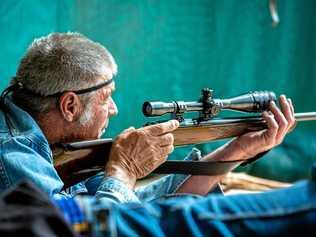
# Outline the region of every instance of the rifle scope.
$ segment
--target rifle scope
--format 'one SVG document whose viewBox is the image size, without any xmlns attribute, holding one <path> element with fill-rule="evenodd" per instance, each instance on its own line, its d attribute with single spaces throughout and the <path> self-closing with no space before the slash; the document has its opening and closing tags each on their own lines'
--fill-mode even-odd
<svg viewBox="0 0 316 237">
<path fill-rule="evenodd" d="M 197 111 L 203 114 L 208 116 L 208 118 L 212 117 L 218 114 L 222 110 L 233 110 L 245 112 L 262 112 L 268 109 L 271 100 L 276 102 L 276 97 L 274 93 L 270 91 L 257 91 L 251 92 L 227 99 L 212 99 L 212 90 L 206 88 L 202 90 L 202 94 L 201 98 L 197 101 L 186 102 L 182 101 L 178 101 L 166 102 L 156 101 L 150 102 L 148 101 L 143 104 L 143 114 L 148 117 L 159 116 L 163 115 L 167 113 L 178 114 L 176 115 L 182 114 L 186 112 L 192 112 Z"/>
</svg>

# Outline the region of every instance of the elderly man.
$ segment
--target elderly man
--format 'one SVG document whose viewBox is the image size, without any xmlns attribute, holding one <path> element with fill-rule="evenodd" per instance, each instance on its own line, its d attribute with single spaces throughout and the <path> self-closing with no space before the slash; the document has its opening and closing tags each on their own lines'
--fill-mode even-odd
<svg viewBox="0 0 316 237">
<path fill-rule="evenodd" d="M 9 87 L 2 93 L 0 120 L 1 157 L 0 170 L 0 189 L 4 190 L 24 178 L 28 178 L 49 195 L 64 195 L 73 196 L 79 193 L 89 193 L 98 196 L 107 197 L 115 202 L 126 202 L 152 199 L 167 194 L 178 192 L 201 194 L 207 194 L 221 178 L 221 176 L 197 176 L 171 175 L 164 178 L 139 190 L 134 190 L 136 180 L 148 174 L 166 160 L 167 156 L 173 151 L 173 137 L 171 132 L 178 127 L 178 122 L 174 120 L 156 125 L 138 129 L 130 128 L 122 132 L 115 140 L 112 147 L 110 156 L 103 175 L 78 184 L 62 192 L 63 184 L 53 166 L 50 145 L 58 143 L 99 138 L 108 124 L 109 118 L 117 113 L 117 108 L 111 96 L 116 87 L 113 78 L 117 71 L 116 63 L 110 53 L 102 46 L 77 33 L 55 33 L 34 41 L 21 61 L 16 74 Z M 219 160 L 223 161 L 240 160 L 246 160 L 281 143 L 285 135 L 294 123 L 294 111 L 291 101 L 282 96 L 280 98 L 281 111 L 273 102 L 269 112 L 265 112 L 263 116 L 267 123 L 267 129 L 257 132 L 248 133 L 230 142 L 202 158 L 204 160 Z"/>
</svg>

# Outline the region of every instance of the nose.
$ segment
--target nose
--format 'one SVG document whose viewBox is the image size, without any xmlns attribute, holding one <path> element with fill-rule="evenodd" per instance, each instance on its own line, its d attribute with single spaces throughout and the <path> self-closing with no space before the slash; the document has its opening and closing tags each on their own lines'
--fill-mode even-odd
<svg viewBox="0 0 316 237">
<path fill-rule="evenodd" d="M 109 113 L 112 117 L 113 116 L 118 114 L 118 109 L 116 104 L 112 98 L 111 96 L 109 99 Z"/>
</svg>

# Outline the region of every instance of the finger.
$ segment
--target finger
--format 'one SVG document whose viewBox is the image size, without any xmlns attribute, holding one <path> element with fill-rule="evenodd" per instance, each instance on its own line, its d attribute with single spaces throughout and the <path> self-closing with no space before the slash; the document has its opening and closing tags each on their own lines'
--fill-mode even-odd
<svg viewBox="0 0 316 237">
<path fill-rule="evenodd" d="M 296 119 L 295 118 L 295 112 L 293 104 L 291 99 L 289 98 L 288 97 L 288 101 L 290 105 L 291 113 L 291 125 L 289 129 L 289 131 L 293 130 L 295 127 L 297 123 Z"/>
<path fill-rule="evenodd" d="M 273 114 L 265 111 L 263 114 L 263 117 L 266 122 L 267 126 L 267 130 L 263 133 L 263 135 L 265 139 L 266 144 L 269 145 L 271 144 L 272 145 L 275 140 L 278 130 L 278 125 L 275 119 Z"/>
<path fill-rule="evenodd" d="M 293 125 L 295 121 L 294 120 L 294 115 L 291 109 L 291 106 L 287 98 L 283 95 L 281 95 L 280 98 L 280 103 L 281 109 L 288 123 L 287 130 L 288 131 Z"/>
<path fill-rule="evenodd" d="M 275 119 L 278 124 L 278 129 L 277 133 L 276 138 L 277 141 L 281 141 L 286 133 L 288 129 L 288 122 L 284 115 L 281 111 L 276 105 L 274 101 L 273 100 L 270 104 L 270 109 L 273 114 Z"/>
<path fill-rule="evenodd" d="M 294 115 L 295 111 L 294 113 L 294 107 L 291 99 L 289 98 L 287 99 L 290 105 L 290 108 L 293 115 Z"/>
<path fill-rule="evenodd" d="M 161 156 L 164 157 L 169 154 L 173 152 L 174 151 L 174 147 L 173 145 L 169 145 L 169 146 L 160 147 L 161 151 Z"/>
<path fill-rule="evenodd" d="M 159 140 L 158 143 L 160 146 L 166 146 L 173 145 L 174 139 L 174 138 L 173 134 L 169 133 L 166 134 L 158 137 Z"/>
<path fill-rule="evenodd" d="M 163 154 L 161 158 L 155 161 L 156 165 L 158 166 L 165 162 L 165 160 L 166 162 L 168 158 L 168 154 Z"/>
<path fill-rule="evenodd" d="M 150 135 L 157 136 L 170 132 L 174 131 L 179 126 L 179 122 L 176 120 L 170 120 L 170 121 L 153 125 L 145 127 L 144 126 L 144 131 L 147 131 Z"/>
<path fill-rule="evenodd" d="M 291 99 L 289 98 L 287 99 L 290 105 L 291 113 L 292 116 L 294 120 L 294 124 L 295 122 L 295 112 L 293 104 Z"/>
</svg>

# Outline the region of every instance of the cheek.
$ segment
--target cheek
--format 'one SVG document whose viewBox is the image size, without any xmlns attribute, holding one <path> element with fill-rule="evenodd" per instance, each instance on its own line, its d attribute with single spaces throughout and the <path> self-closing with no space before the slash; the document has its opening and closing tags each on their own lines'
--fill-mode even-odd
<svg viewBox="0 0 316 237">
<path fill-rule="evenodd" d="M 100 115 L 105 119 L 107 119 L 109 116 L 109 110 L 108 106 L 105 106 L 101 107 Z"/>
<path fill-rule="evenodd" d="M 99 125 L 100 123 L 100 126 L 104 125 L 108 119 L 108 108 L 104 107 L 101 107 L 96 116 L 96 117 L 98 121 L 96 121 Z"/>
</svg>

